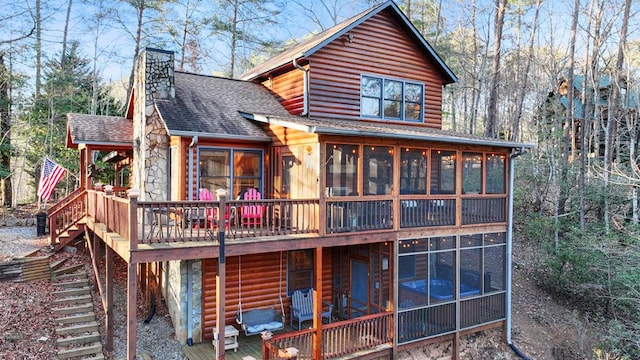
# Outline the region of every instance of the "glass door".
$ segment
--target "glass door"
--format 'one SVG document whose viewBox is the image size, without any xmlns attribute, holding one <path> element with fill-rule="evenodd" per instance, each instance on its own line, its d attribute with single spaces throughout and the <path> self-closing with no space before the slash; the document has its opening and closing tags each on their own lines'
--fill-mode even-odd
<svg viewBox="0 0 640 360">
<path fill-rule="evenodd" d="M 362 260 L 351 258 L 350 263 L 350 303 L 348 307 L 349 318 L 353 318 L 363 316 L 369 314 L 368 303 L 369 305 L 369 285 L 368 287 L 369 280 L 368 263 Z"/>
</svg>

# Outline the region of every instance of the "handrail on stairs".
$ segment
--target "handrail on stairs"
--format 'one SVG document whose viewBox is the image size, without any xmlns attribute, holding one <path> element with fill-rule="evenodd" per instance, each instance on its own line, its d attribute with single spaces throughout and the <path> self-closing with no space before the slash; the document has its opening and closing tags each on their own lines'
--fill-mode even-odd
<svg viewBox="0 0 640 360">
<path fill-rule="evenodd" d="M 48 212 L 50 239 L 51 246 L 55 246 L 60 235 L 66 232 L 79 222 L 78 221 L 84 218 L 86 214 L 86 207 L 87 191 L 84 189 L 76 189 L 76 190 L 50 208 Z"/>
</svg>

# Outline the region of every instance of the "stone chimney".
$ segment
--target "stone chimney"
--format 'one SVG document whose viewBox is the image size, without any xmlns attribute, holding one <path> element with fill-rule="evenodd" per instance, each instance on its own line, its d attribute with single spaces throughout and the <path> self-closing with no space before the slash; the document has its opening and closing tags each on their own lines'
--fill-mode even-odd
<svg viewBox="0 0 640 360">
<path fill-rule="evenodd" d="M 133 135 L 134 153 L 132 167 L 132 187 L 141 191 L 140 201 L 162 201 L 168 199 L 167 188 L 169 177 L 168 157 L 169 153 L 169 139 L 165 125 L 155 106 L 157 100 L 175 98 L 174 59 L 174 53 L 170 51 L 147 48 L 139 55 L 136 64 L 133 97 L 135 104 L 133 108 Z"/>
<path fill-rule="evenodd" d="M 147 105 L 154 99 L 169 99 L 175 97 L 174 68 L 174 52 L 150 48 L 145 48 L 145 67 L 145 89 Z"/>
</svg>

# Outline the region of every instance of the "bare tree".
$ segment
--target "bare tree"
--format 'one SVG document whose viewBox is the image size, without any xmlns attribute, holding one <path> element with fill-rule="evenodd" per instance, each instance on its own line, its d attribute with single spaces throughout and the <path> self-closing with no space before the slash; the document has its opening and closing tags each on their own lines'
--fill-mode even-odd
<svg viewBox="0 0 640 360">
<path fill-rule="evenodd" d="M 69 24 L 73 1 L 72 0 L 68 0 L 68 3 L 66 16 L 63 34 L 62 49 L 61 63 L 61 67 L 64 71 L 65 65 L 65 57 L 67 50 L 67 40 L 68 36 Z"/>
<path fill-rule="evenodd" d="M 485 136 L 490 137 L 496 137 L 497 133 L 497 122 L 496 117 L 497 113 L 498 91 L 500 79 L 501 44 L 504 21 L 504 16 L 507 4 L 507 0 L 495 0 L 495 11 L 493 60 L 492 64 L 491 83 L 489 94 L 487 114 L 485 129 Z"/>
<path fill-rule="evenodd" d="M 0 52 L 0 137 L 0 170 L 7 175 L 3 174 L 1 188 L 3 192 L 0 194 L 2 206 L 12 205 L 12 183 L 10 174 L 11 164 L 11 152 L 9 151 L 11 142 L 10 137 L 11 124 L 10 119 L 10 79 L 11 75 L 5 66 L 3 54 Z"/>
<path fill-rule="evenodd" d="M 227 75 L 233 78 L 237 74 L 252 66 L 248 63 L 250 57 L 256 49 L 274 48 L 278 46 L 278 40 L 270 40 L 262 33 L 258 33 L 259 29 L 263 29 L 267 25 L 276 24 L 276 18 L 282 6 L 273 1 L 245 0 L 220 0 L 218 11 L 211 20 L 214 34 L 219 36 L 226 37 L 229 42 L 229 63 Z M 240 57 L 242 50 L 244 53 Z"/>
<path fill-rule="evenodd" d="M 614 134 L 616 134 L 617 123 L 621 121 L 623 114 L 626 110 L 621 104 L 621 88 L 626 86 L 628 79 L 624 79 L 624 61 L 626 48 L 631 0 L 625 0 L 622 23 L 620 30 L 620 38 L 618 48 L 614 73 L 611 84 L 611 90 L 609 114 L 605 135 L 609 137 L 612 143 Z M 605 206 L 605 226 L 609 231 L 611 212 L 608 194 L 610 174 L 612 165 L 613 157 L 612 147 L 609 140 L 605 145 L 605 151 L 603 184 L 605 196 L 604 198 Z M 635 147 L 630 147 L 630 154 L 635 155 Z M 634 188 L 634 192 L 637 208 L 637 195 Z M 636 131 L 633 128 L 632 133 Z"/>
<path fill-rule="evenodd" d="M 532 23 L 527 56 L 525 62 L 523 74 L 516 99 L 516 111 L 512 122 L 511 141 L 518 141 L 520 128 L 520 123 L 522 115 L 525 97 L 528 85 L 528 78 L 531 66 L 534 56 L 534 48 L 536 33 L 538 26 L 538 19 L 540 11 L 541 0 L 536 0 L 534 18 Z"/>
</svg>

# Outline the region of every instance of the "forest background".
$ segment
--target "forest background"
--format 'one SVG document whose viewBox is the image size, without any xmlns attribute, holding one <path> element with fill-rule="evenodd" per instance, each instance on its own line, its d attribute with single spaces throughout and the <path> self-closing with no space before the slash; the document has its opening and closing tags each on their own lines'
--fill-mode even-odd
<svg viewBox="0 0 640 360">
<path fill-rule="evenodd" d="M 638 189 L 640 182 L 640 169 L 638 165 L 640 85 L 640 3 L 629 0 L 406 0 L 396 2 L 460 80 L 444 89 L 443 120 L 445 129 L 533 144 L 533 149 L 517 159 L 515 195 L 516 238 L 538 249 L 537 278 L 549 291 L 574 300 L 579 321 L 599 329 L 598 350 L 615 358 L 640 358 L 640 257 Z M 313 34 L 326 29 L 380 2 L 367 0 L 5 0 L 0 6 L 0 203 L 9 208 L 36 201 L 35 192 L 43 157 L 48 156 L 69 170 L 57 189 L 62 196 L 77 187 L 78 153 L 65 147 L 66 113 L 71 112 L 121 116 L 135 57 L 147 46 L 175 51 L 178 70 L 235 78 L 257 64 Z M 107 183 L 114 174 L 96 156 L 98 179 Z M 581 349 L 586 357 L 603 357 L 592 349 Z"/>
</svg>

